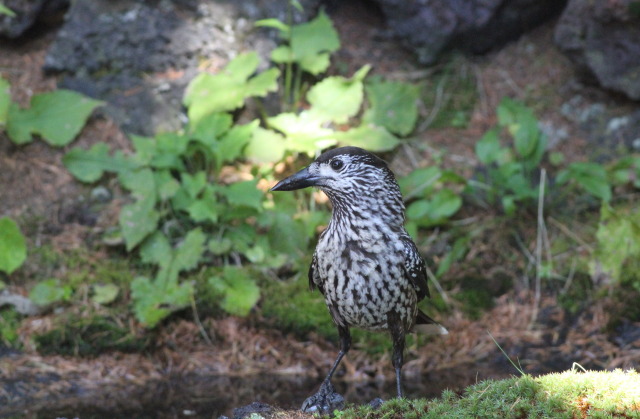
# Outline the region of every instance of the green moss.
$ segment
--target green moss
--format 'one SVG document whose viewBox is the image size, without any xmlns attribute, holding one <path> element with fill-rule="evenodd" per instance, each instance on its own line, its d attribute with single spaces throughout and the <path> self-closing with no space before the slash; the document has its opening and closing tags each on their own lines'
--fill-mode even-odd
<svg viewBox="0 0 640 419">
<path fill-rule="evenodd" d="M 19 339 L 18 329 L 19 328 L 22 316 L 12 309 L 6 308 L 0 311 L 0 342 L 4 345 L 15 348 L 17 348 L 19 344 L 18 337 Z"/>
<path fill-rule="evenodd" d="M 138 352 L 147 348 L 151 340 L 149 336 L 137 336 L 130 330 L 112 318 L 95 314 L 84 317 L 68 314 L 57 319 L 53 330 L 43 334 L 34 336 L 38 351 L 42 354 L 56 354 L 74 356 L 94 356 L 107 351 Z"/>
<path fill-rule="evenodd" d="M 415 400 L 397 399 L 391 400 L 375 411 L 369 407 L 352 408 L 338 414 L 339 418 L 364 418 L 368 419 L 387 418 L 491 418 L 495 417 L 506 418 L 598 418 L 625 417 L 640 418 L 640 378 L 636 372 L 592 372 L 582 373 L 570 371 L 559 374 L 551 374 L 535 378 L 528 376 L 497 381 L 490 380 L 468 387 L 461 396 L 446 390 L 439 399 L 429 400 L 421 399 Z"/>
<path fill-rule="evenodd" d="M 306 276 L 299 275 L 294 279 L 285 281 L 265 280 L 260 285 L 263 292 L 260 305 L 262 316 L 282 330 L 294 333 L 301 336 L 314 332 L 333 341 L 337 340 L 337 330 L 332 322 L 323 297 L 318 291 L 310 292 Z"/>
</svg>

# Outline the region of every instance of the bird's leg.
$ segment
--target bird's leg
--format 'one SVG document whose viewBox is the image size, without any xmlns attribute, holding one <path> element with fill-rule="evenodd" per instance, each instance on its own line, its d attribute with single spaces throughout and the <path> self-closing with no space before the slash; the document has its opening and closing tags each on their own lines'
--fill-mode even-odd
<svg viewBox="0 0 640 419">
<path fill-rule="evenodd" d="M 387 316 L 388 325 L 393 344 L 393 350 L 392 363 L 395 369 L 397 392 L 398 398 L 402 398 L 403 394 L 401 382 L 401 369 L 403 365 L 403 355 L 405 344 L 405 330 L 399 315 L 395 312 L 390 312 Z"/>
<path fill-rule="evenodd" d="M 332 367 L 327 376 L 322 383 L 318 392 L 306 399 L 303 404 L 301 409 L 305 412 L 317 412 L 325 414 L 330 414 L 335 410 L 344 408 L 344 398 L 336 392 L 331 382 L 332 377 L 345 354 L 349 351 L 351 344 L 351 337 L 348 327 L 338 326 L 338 330 L 340 338 L 340 351 Z"/>
</svg>

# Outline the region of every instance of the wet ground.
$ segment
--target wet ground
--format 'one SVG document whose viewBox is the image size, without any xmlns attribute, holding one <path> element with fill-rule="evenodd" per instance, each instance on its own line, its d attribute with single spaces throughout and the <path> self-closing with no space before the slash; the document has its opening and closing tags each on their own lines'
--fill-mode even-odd
<svg viewBox="0 0 640 419">
<path fill-rule="evenodd" d="M 139 418 L 215 418 L 224 415 L 232 417 L 233 409 L 258 401 L 286 409 L 297 409 L 308 396 L 315 392 L 319 384 L 319 379 L 300 376 L 283 376 L 261 375 L 248 377 L 226 377 L 222 376 L 179 378 L 158 381 L 127 391 L 110 388 L 98 389 L 98 394 L 85 393 L 79 388 L 79 394 L 59 399 L 47 398 L 35 401 L 22 400 L 14 405 L 0 407 L 0 418 L 80 418 L 84 419 Z M 410 398 L 438 397 L 445 388 L 457 391 L 479 380 L 508 377 L 510 373 L 506 371 L 481 372 L 476 368 L 468 367 L 404 380 L 405 395 Z M 395 397 L 395 381 L 350 382 L 335 381 L 335 387 L 349 403 L 365 404 L 377 397 L 387 399 Z"/>
</svg>

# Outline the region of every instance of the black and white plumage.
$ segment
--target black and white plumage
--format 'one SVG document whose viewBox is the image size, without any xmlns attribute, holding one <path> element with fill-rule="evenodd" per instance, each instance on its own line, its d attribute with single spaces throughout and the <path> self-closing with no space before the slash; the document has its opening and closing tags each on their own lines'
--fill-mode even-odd
<svg viewBox="0 0 640 419">
<path fill-rule="evenodd" d="M 390 331 L 394 349 L 393 362 L 396 372 L 398 397 L 402 397 L 401 378 L 405 334 L 411 331 L 446 333 L 445 329 L 417 308 L 417 302 L 429 296 L 425 264 L 414 243 L 404 228 L 404 203 L 395 177 L 384 161 L 363 149 L 355 147 L 342 147 L 323 153 L 308 167 L 278 183 L 272 191 L 288 191 L 313 186 L 319 187 L 329 198 L 333 206 L 331 222 L 321 235 L 314 254 L 308 276 L 311 290 L 318 289 L 324 296 L 332 318 L 338 329 L 341 342 L 340 353 L 319 392 L 305 401 L 303 411 L 332 410 L 332 404 L 337 398 L 329 380 L 351 344 L 349 328 L 354 327 L 377 331 Z"/>
</svg>

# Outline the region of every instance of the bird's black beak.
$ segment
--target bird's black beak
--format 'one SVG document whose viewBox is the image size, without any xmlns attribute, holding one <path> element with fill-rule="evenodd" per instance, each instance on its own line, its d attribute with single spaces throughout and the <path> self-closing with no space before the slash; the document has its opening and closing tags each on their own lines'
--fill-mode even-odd
<svg viewBox="0 0 640 419">
<path fill-rule="evenodd" d="M 292 175 L 282 180 L 275 185 L 270 191 L 291 191 L 300 189 L 312 186 L 319 186 L 319 182 L 322 178 L 314 176 L 310 173 L 307 167 Z"/>
</svg>

